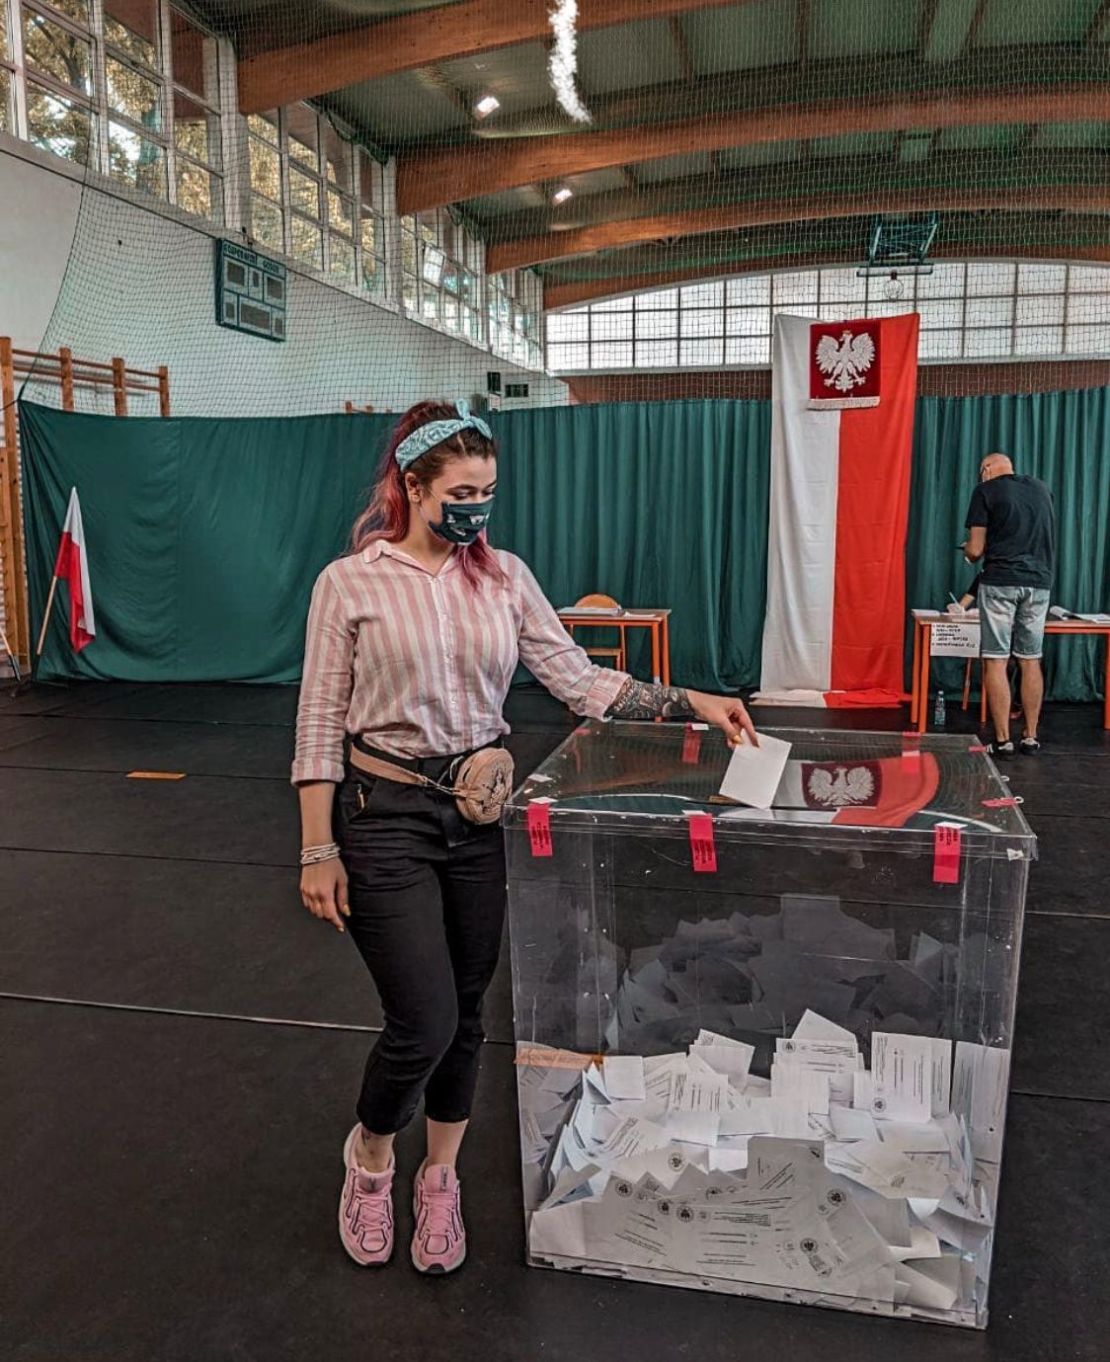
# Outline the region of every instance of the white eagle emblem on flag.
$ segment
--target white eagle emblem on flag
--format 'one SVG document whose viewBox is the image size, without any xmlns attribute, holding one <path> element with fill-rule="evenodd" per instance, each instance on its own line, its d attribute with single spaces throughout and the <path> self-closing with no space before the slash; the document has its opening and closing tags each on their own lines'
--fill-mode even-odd
<svg viewBox="0 0 1110 1362">
<path fill-rule="evenodd" d="M 875 780 L 872 772 L 866 765 L 849 768 L 838 766 L 832 771 L 819 766 L 810 772 L 807 793 L 815 804 L 827 807 L 843 808 L 868 802 L 874 794 Z"/>
<path fill-rule="evenodd" d="M 842 393 L 849 393 L 854 388 L 864 383 L 867 371 L 874 362 L 876 352 L 873 340 L 867 333 L 854 334 L 846 328 L 841 334 L 839 341 L 831 335 L 822 336 L 816 347 L 816 365 L 825 376 L 824 383 Z"/>
</svg>

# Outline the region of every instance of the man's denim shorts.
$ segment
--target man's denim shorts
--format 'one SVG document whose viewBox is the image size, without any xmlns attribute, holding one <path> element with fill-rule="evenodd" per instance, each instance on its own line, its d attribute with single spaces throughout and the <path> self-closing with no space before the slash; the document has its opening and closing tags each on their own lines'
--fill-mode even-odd
<svg viewBox="0 0 1110 1362">
<path fill-rule="evenodd" d="M 1038 659 L 1042 654 L 1043 638 L 1050 598 L 1049 589 L 1024 586 L 994 586 L 980 585 L 977 599 L 981 631 L 980 655 L 984 658 L 1001 658 Z"/>
</svg>

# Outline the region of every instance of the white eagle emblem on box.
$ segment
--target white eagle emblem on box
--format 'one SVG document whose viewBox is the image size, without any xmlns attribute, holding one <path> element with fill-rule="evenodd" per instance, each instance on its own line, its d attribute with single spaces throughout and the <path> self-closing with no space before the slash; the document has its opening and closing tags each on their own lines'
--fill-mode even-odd
<svg viewBox="0 0 1110 1362">
<path fill-rule="evenodd" d="M 818 807 L 831 808 L 842 808 L 867 804 L 873 800 L 876 787 L 874 772 L 866 765 L 852 767 L 840 766 L 816 766 L 809 771 L 806 786 L 806 799 Z"/>
</svg>

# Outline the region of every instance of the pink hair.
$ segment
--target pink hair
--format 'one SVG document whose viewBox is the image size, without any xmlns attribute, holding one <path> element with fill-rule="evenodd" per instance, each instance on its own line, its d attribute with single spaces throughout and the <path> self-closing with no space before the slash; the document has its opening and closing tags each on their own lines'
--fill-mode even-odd
<svg viewBox="0 0 1110 1362">
<path fill-rule="evenodd" d="M 415 430 L 431 421 L 450 420 L 458 416 L 455 406 L 440 402 L 424 401 L 409 408 L 401 417 L 392 431 L 378 468 L 369 503 L 355 521 L 351 535 L 351 553 L 358 553 L 377 540 L 393 543 L 402 541 L 409 529 L 410 505 L 404 474 L 397 463 L 394 451 Z M 468 428 L 433 446 L 407 468 L 423 487 L 428 487 L 450 462 L 467 457 L 494 458 L 497 452 L 495 444 L 474 428 Z M 474 544 L 457 547 L 461 567 L 469 585 L 477 589 L 483 576 L 500 582 L 503 573 L 483 534 Z"/>
</svg>

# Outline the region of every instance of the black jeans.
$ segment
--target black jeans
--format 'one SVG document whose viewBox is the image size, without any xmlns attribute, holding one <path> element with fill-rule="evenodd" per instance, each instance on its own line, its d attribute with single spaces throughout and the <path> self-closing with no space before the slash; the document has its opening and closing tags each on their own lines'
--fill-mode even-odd
<svg viewBox="0 0 1110 1362">
<path fill-rule="evenodd" d="M 372 1134 L 395 1134 L 411 1120 L 423 1094 L 427 1118 L 455 1123 L 469 1117 L 477 1079 L 483 1033 L 481 1003 L 497 963 L 505 911 L 506 881 L 503 840 L 500 825 L 478 826 L 463 820 L 450 796 L 366 775 L 350 767 L 337 795 L 336 833 L 349 879 L 350 932 L 378 988 L 386 1025 L 367 1060 L 357 1115 Z M 448 761 L 443 771 L 425 770 L 435 779 L 444 780 Z"/>
</svg>

